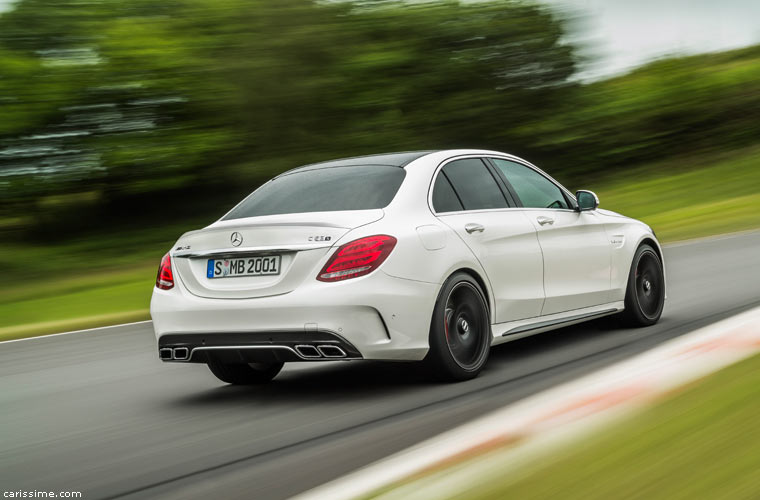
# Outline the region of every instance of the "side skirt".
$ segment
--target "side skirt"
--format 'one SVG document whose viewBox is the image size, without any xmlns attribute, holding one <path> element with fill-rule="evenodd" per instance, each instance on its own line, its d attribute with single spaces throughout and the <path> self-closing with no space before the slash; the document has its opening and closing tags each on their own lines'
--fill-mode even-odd
<svg viewBox="0 0 760 500">
<path fill-rule="evenodd" d="M 556 329 L 618 313 L 624 309 L 624 302 L 620 301 L 593 307 L 570 311 L 543 317 L 530 318 L 517 321 L 492 325 L 492 346 L 536 334 Z"/>
</svg>

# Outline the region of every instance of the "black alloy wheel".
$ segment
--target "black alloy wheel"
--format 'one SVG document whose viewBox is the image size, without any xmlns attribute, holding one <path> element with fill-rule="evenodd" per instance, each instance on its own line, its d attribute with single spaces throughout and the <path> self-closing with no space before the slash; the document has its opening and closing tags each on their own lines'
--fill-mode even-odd
<svg viewBox="0 0 760 500">
<path fill-rule="evenodd" d="M 659 319 L 663 311 L 665 294 L 665 286 L 663 269 L 661 261 L 658 255 L 650 245 L 642 244 L 634 256 L 630 272 L 626 295 L 624 316 L 629 324 L 636 326 L 649 326 L 655 324 Z"/>
<path fill-rule="evenodd" d="M 430 351 L 426 359 L 436 377 L 446 380 L 465 380 L 476 377 L 487 361 L 491 340 L 490 324 L 487 304 L 479 284 L 467 273 L 456 273 L 444 283 L 434 310 L 430 334 Z"/>
</svg>

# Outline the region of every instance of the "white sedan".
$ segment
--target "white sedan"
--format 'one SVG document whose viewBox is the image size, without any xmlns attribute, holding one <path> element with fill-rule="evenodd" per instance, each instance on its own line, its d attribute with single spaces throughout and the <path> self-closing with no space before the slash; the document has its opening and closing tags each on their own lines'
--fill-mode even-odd
<svg viewBox="0 0 760 500">
<path fill-rule="evenodd" d="M 318 163 L 289 170 L 262 185 L 219 220 L 205 228 L 183 234 L 161 261 L 150 307 L 161 361 L 205 363 L 221 381 L 236 384 L 264 383 L 275 377 L 285 362 L 366 359 L 424 361 L 440 379 L 463 380 L 477 376 L 485 364 L 492 345 L 616 313 L 631 326 L 653 325 L 661 317 L 665 296 L 663 253 L 653 231 L 646 224 L 600 208 L 598 198 L 589 190 L 573 194 L 531 163 L 512 155 L 486 150 L 448 150 L 386 154 Z"/>
</svg>

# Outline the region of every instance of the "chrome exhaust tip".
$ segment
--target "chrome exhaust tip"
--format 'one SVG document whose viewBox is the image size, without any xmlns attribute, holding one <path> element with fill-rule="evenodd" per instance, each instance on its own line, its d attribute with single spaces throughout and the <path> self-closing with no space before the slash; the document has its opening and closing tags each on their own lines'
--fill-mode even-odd
<svg viewBox="0 0 760 500">
<path fill-rule="evenodd" d="M 316 347 L 321 355 L 327 358 L 345 358 L 347 355 L 343 349 L 338 346 L 332 345 L 321 345 Z"/>
<path fill-rule="evenodd" d="M 159 349 L 159 358 L 162 360 L 171 360 L 173 357 L 172 349 L 170 348 L 163 348 Z"/>
<path fill-rule="evenodd" d="M 173 359 L 178 360 L 187 360 L 189 357 L 189 348 L 187 347 L 177 347 L 173 349 Z"/>
<path fill-rule="evenodd" d="M 322 355 L 319 350 L 315 347 L 311 345 L 296 345 L 294 348 L 299 355 L 304 358 L 320 358 Z"/>
</svg>

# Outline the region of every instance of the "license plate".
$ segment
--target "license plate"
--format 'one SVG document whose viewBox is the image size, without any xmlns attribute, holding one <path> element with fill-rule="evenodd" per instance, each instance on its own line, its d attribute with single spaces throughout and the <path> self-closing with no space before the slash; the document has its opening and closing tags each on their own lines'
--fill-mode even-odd
<svg viewBox="0 0 760 500">
<path fill-rule="evenodd" d="M 207 279 L 219 278 L 268 275 L 280 275 L 281 255 L 275 255 L 273 256 L 246 257 L 227 259 L 209 259 L 207 265 Z"/>
</svg>

